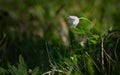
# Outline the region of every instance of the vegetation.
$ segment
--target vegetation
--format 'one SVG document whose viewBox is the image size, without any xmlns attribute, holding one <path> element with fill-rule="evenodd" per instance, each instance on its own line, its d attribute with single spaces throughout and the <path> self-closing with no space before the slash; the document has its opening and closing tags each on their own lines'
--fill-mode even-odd
<svg viewBox="0 0 120 75">
<path fill-rule="evenodd" d="M 45 0 L 0 0 L 0 75 L 120 75 L 120 50 L 120 22 L 119 24 L 120 18 L 120 1 L 118 0 L 64 0 L 58 1 L 60 0 L 53 0 L 49 1 Z M 81 18 L 79 23 L 76 28 L 71 28 L 68 22 L 68 17 L 73 15 Z"/>
</svg>

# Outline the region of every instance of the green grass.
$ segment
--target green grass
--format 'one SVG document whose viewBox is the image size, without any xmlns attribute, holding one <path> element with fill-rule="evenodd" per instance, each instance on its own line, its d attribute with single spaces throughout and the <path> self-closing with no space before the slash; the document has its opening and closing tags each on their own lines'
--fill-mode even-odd
<svg viewBox="0 0 120 75">
<path fill-rule="evenodd" d="M 11 0 L 0 0 L 0 75 L 27 75 L 31 74 L 32 75 L 65 75 L 120 75 L 120 55 L 120 46 L 119 48 L 120 42 L 120 25 L 119 23 L 120 19 L 119 0 L 99 0 L 101 1 L 95 0 L 90 1 L 88 0 L 75 0 L 71 1 L 67 0 L 60 0 L 62 1 L 54 0 L 50 1 L 42 0 L 15 0 L 17 1 Z M 68 21 L 68 16 L 73 15 L 81 18 L 77 28 L 74 29 L 70 28 Z"/>
</svg>

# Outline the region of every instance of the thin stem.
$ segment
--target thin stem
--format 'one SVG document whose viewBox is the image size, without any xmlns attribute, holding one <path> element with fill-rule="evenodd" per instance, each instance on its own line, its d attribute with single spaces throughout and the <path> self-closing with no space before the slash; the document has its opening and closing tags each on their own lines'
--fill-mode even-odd
<svg viewBox="0 0 120 75">
<path fill-rule="evenodd" d="M 88 19 L 84 17 L 82 17 L 78 19 L 80 19 L 85 20 L 91 24 L 91 21 Z"/>
<path fill-rule="evenodd" d="M 51 70 L 53 71 L 49 71 L 42 74 L 43 75 L 50 75 L 54 72 L 57 72 L 65 74 L 67 73 L 61 70 Z"/>
<path fill-rule="evenodd" d="M 85 52 L 88 57 L 90 57 L 93 63 L 100 73 L 100 70 L 96 63 L 95 62 L 90 56 L 88 53 L 89 52 Z"/>
<path fill-rule="evenodd" d="M 104 48 L 103 44 L 104 38 L 102 38 L 101 41 L 101 51 L 102 63 L 102 69 L 104 72 Z"/>
<path fill-rule="evenodd" d="M 115 43 L 115 48 L 114 52 L 116 60 L 118 60 L 117 53 L 116 54 L 116 49 L 117 49 L 120 38 L 118 38 L 116 44 Z"/>
</svg>

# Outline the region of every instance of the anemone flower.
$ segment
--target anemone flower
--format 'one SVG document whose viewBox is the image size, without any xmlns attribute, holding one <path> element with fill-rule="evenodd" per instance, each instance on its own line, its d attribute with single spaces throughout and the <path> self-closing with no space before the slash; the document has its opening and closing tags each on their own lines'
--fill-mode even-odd
<svg viewBox="0 0 120 75">
<path fill-rule="evenodd" d="M 79 18 L 76 16 L 69 16 L 68 19 L 68 24 L 69 22 L 72 28 L 76 28 L 76 26 L 77 26 L 79 22 Z"/>
</svg>

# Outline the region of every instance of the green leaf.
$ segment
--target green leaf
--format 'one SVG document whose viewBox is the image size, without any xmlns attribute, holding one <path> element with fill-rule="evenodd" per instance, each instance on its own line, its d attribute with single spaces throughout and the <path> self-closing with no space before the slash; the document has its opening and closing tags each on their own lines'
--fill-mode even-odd
<svg viewBox="0 0 120 75">
<path fill-rule="evenodd" d="M 12 66 L 9 64 L 8 63 L 9 72 L 13 75 L 28 75 L 27 71 L 27 67 L 21 55 L 19 57 L 19 62 L 18 67 L 14 66 Z"/>
<path fill-rule="evenodd" d="M 109 31 L 113 31 L 113 27 L 112 25 L 109 29 Z"/>
<path fill-rule="evenodd" d="M 71 65 L 70 68 L 68 72 L 67 71 L 67 75 L 71 75 L 71 73 L 73 69 L 73 67 Z"/>
<path fill-rule="evenodd" d="M 97 41 L 92 39 L 89 41 L 93 44 L 97 44 Z"/>
<path fill-rule="evenodd" d="M 22 56 L 20 54 L 19 58 L 19 62 L 18 67 L 19 72 L 23 75 L 27 75 L 27 67 L 24 61 Z"/>
<path fill-rule="evenodd" d="M 78 62 L 77 55 L 73 55 L 71 58 L 75 66 L 76 65 L 77 65 Z"/>
<path fill-rule="evenodd" d="M 39 75 L 39 67 L 37 67 L 32 71 L 32 75 Z"/>
<path fill-rule="evenodd" d="M 91 36 L 97 40 L 99 37 L 99 35 L 93 35 Z"/>
<path fill-rule="evenodd" d="M 7 70 L 1 67 L 0 68 L 0 75 L 5 75 L 7 72 Z"/>
<path fill-rule="evenodd" d="M 81 30 L 77 28 L 73 29 L 72 28 L 72 32 L 76 34 L 87 34 L 88 32 L 88 31 L 81 29 Z"/>
</svg>

